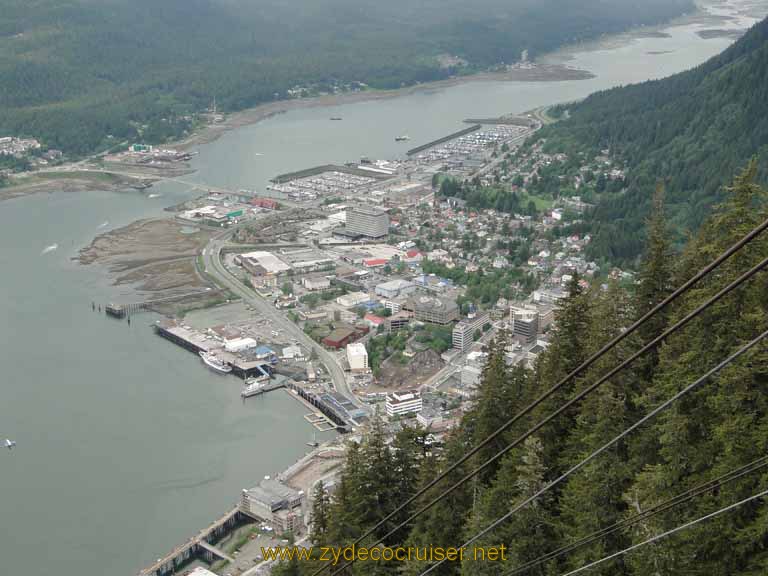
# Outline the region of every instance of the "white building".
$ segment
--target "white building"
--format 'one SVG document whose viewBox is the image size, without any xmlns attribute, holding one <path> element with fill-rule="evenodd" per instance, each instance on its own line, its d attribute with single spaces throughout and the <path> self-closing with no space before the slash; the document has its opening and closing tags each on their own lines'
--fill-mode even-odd
<svg viewBox="0 0 768 576">
<path fill-rule="evenodd" d="M 238 338 L 227 341 L 224 346 L 227 351 L 237 353 L 258 346 L 258 342 L 254 339 L 249 337 L 242 338 Z"/>
<path fill-rule="evenodd" d="M 317 278 L 303 277 L 302 280 L 302 284 L 308 291 L 323 290 L 327 289 L 331 287 L 330 279 L 326 278 Z"/>
<path fill-rule="evenodd" d="M 375 287 L 375 293 L 384 298 L 391 299 L 402 295 L 406 295 L 411 293 L 417 289 L 417 285 L 412 282 L 402 279 L 395 279 L 390 281 L 379 284 Z"/>
<path fill-rule="evenodd" d="M 483 326 L 490 321 L 487 313 L 483 312 L 460 322 L 455 325 L 452 332 L 452 343 L 453 347 L 463 352 L 469 349 L 474 341 L 474 335 L 477 330 L 482 330 Z"/>
<path fill-rule="evenodd" d="M 417 390 L 406 390 L 401 392 L 394 392 L 387 395 L 385 407 L 387 415 L 391 417 L 397 415 L 412 413 L 419 413 L 422 409 L 422 402 L 421 393 Z"/>
<path fill-rule="evenodd" d="M 351 370 L 354 371 L 365 371 L 369 369 L 368 360 L 368 356 L 366 348 L 364 344 L 360 342 L 347 344 L 346 350 L 348 362 Z"/>
<path fill-rule="evenodd" d="M 367 293 L 361 292 L 354 292 L 338 297 L 336 300 L 337 304 L 346 308 L 354 307 L 364 303 L 370 301 L 370 297 Z"/>
</svg>

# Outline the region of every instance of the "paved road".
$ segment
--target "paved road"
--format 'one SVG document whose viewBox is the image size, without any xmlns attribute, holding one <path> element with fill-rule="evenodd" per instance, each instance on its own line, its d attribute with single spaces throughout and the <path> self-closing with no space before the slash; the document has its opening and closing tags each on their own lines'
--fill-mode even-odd
<svg viewBox="0 0 768 576">
<path fill-rule="evenodd" d="M 365 406 L 352 392 L 347 383 L 345 375 L 334 356 L 304 333 L 300 328 L 274 307 L 273 303 L 261 297 L 252 290 L 244 285 L 239 279 L 226 269 L 221 259 L 221 251 L 234 231 L 233 227 L 217 235 L 210 240 L 203 253 L 203 260 L 207 273 L 219 283 L 228 288 L 243 299 L 262 315 L 269 318 L 273 323 L 307 348 L 316 352 L 318 358 L 326 367 L 337 391 L 350 399 L 357 407 L 364 408 Z"/>
</svg>

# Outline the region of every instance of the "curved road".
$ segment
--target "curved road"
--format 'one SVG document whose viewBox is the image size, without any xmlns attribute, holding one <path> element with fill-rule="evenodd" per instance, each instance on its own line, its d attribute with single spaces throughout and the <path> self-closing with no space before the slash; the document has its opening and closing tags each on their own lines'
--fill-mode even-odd
<svg viewBox="0 0 768 576">
<path fill-rule="evenodd" d="M 203 261 L 207 274 L 239 296 L 260 313 L 269 318 L 276 325 L 302 344 L 308 349 L 315 351 L 318 358 L 325 366 L 337 391 L 347 397 L 359 408 L 365 408 L 364 404 L 354 395 L 348 385 L 343 371 L 332 354 L 310 338 L 295 324 L 275 308 L 271 302 L 259 296 L 252 290 L 243 284 L 239 279 L 226 269 L 221 259 L 221 251 L 234 231 L 233 227 L 226 231 L 216 235 L 211 239 L 202 254 Z"/>
</svg>

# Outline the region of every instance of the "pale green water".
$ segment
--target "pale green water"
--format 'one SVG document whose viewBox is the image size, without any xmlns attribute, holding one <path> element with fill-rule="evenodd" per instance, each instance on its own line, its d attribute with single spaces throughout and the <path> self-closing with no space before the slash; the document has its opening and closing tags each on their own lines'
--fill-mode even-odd
<svg viewBox="0 0 768 576">
<path fill-rule="evenodd" d="M 289 465 L 305 451 L 312 429 L 301 417 L 303 408 L 281 392 L 242 405 L 236 379 L 213 376 L 189 353 L 151 334 L 149 316 L 136 316 L 131 327 L 90 311 L 90 301 L 119 300 L 121 290 L 108 286 L 99 270 L 70 263 L 70 257 L 96 234 L 98 226 L 108 220 L 108 229 L 156 213 L 190 194 L 181 187 L 166 185 L 155 188 L 162 196 L 151 201 L 139 193 L 91 193 L 41 195 L 0 203 L 0 436 L 18 439 L 18 450 L 0 452 L 0 574 L 34 576 L 126 576 L 179 543 L 234 504 L 240 489 Z M 392 158 L 407 148 L 457 129 L 463 118 L 524 111 L 537 106 L 577 98 L 604 87 L 662 76 L 699 63 L 726 47 L 726 40 L 701 40 L 689 26 L 672 29 L 672 39 L 641 39 L 621 47 L 580 53 L 572 63 L 598 74 L 593 80 L 550 83 L 471 83 L 439 91 L 426 91 L 396 99 L 290 112 L 228 134 L 201 149 L 192 178 L 219 186 L 261 189 L 272 175 L 317 164 L 355 160 L 361 155 Z M 413 138 L 408 145 L 396 144 L 393 137 L 406 132 Z M 60 248 L 41 256 L 42 249 L 56 242 Z M 647 51 L 673 51 L 652 57 Z M 338 114 L 344 122 L 328 121 Z"/>
</svg>

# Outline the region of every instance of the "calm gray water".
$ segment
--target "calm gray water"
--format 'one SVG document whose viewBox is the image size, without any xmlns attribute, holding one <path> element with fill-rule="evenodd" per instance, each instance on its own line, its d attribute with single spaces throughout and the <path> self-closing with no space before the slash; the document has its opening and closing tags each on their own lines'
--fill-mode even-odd
<svg viewBox="0 0 768 576">
<path fill-rule="evenodd" d="M 18 439 L 18 450 L 0 452 L 0 573 L 30 576 L 127 576 L 187 538 L 234 503 L 241 488 L 283 468 L 304 453 L 312 428 L 301 419 L 303 408 L 281 392 L 244 405 L 238 400 L 238 381 L 209 374 L 192 355 L 153 335 L 148 326 L 151 316 L 138 316 L 130 326 L 91 312 L 90 302 L 130 297 L 108 284 L 99 268 L 83 268 L 69 260 L 109 220 L 106 230 L 154 214 L 192 193 L 176 185 L 156 186 L 162 197 L 152 200 L 139 193 L 90 193 L 41 195 L 0 203 L 0 368 L 0 436 Z M 394 157 L 408 147 L 394 143 L 394 136 L 407 132 L 415 145 L 459 128 L 462 118 L 524 111 L 545 104 L 582 97 L 596 89 L 666 75 L 702 62 L 728 45 L 726 40 L 701 40 L 690 26 L 671 28 L 672 38 L 636 40 L 617 47 L 595 47 L 575 55 L 571 63 L 597 73 L 593 80 L 549 83 L 472 83 L 437 91 L 425 91 L 395 99 L 296 111 L 238 130 L 202 147 L 192 178 L 215 185 L 261 189 L 275 174 L 327 162 L 345 162 L 361 156 Z M 57 243 L 60 248 L 41 255 L 45 247 Z M 338 114 L 344 122 L 328 122 Z M 649 56 L 648 51 L 670 51 Z"/>
</svg>

